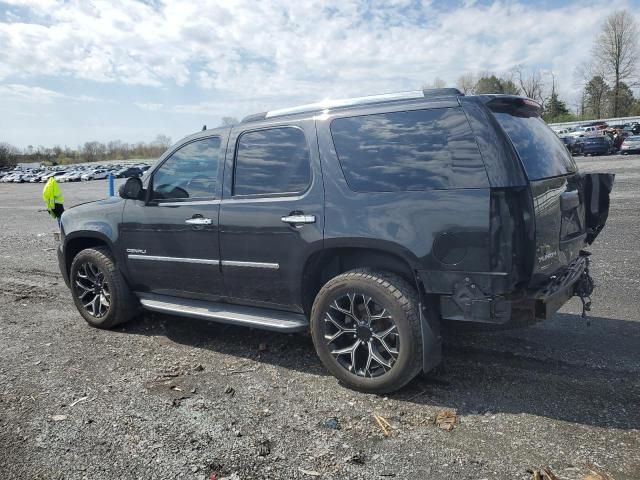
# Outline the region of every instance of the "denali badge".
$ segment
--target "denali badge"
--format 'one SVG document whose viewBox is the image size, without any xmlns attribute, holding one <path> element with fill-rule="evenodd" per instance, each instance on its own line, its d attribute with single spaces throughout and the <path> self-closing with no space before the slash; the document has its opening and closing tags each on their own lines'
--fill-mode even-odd
<svg viewBox="0 0 640 480">
<path fill-rule="evenodd" d="M 546 252 L 545 254 L 538 257 L 538 262 L 540 263 L 545 262 L 557 256 L 557 252 L 556 251 Z"/>
<path fill-rule="evenodd" d="M 538 259 L 538 263 L 543 263 L 548 261 L 552 259 L 557 256 L 557 250 L 551 250 L 551 247 L 547 244 L 539 246 L 538 251 L 539 254 Z"/>
<path fill-rule="evenodd" d="M 127 253 L 140 254 L 146 254 L 146 249 L 133 249 L 127 248 L 126 251 Z"/>
</svg>

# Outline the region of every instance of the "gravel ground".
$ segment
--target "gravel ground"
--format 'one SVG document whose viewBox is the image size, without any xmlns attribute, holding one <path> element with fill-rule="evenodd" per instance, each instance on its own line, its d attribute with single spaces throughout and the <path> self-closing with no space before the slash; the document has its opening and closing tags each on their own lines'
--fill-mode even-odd
<svg viewBox="0 0 640 480">
<path fill-rule="evenodd" d="M 579 159 L 582 170 L 617 173 L 609 223 L 593 247 L 593 272 L 597 285 L 589 326 L 580 317 L 579 301 L 571 300 L 554 319 L 523 330 L 457 336 L 446 341 L 444 367 L 427 377 L 420 377 L 399 392 L 385 397 L 357 393 L 341 387 L 321 366 L 308 336 L 275 334 L 148 313 L 112 332 L 90 328 L 76 311 L 58 271 L 52 234 L 55 225 L 41 209 L 40 185 L 0 184 L 0 479 L 35 479 L 266 478 L 531 479 L 530 471 L 548 465 L 560 480 L 582 479 L 591 467 L 619 480 L 640 479 L 640 239 L 640 156 Z M 107 189 L 104 182 L 62 184 L 67 206 L 102 197 Z M 442 410 L 453 410 L 458 418 L 451 432 L 437 427 L 432 420 Z M 390 436 L 384 437 L 372 414 L 382 415 L 392 427 Z"/>
</svg>

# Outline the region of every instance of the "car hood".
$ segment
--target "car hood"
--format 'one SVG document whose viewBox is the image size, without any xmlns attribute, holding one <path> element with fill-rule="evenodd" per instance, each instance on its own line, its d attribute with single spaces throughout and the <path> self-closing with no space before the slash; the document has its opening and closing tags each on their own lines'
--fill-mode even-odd
<svg viewBox="0 0 640 480">
<path fill-rule="evenodd" d="M 67 209 L 68 211 L 81 212 L 89 211 L 90 210 L 98 212 L 101 207 L 108 206 L 119 203 L 123 203 L 124 201 L 121 197 L 117 196 L 113 196 L 102 199 L 85 202 L 74 205 Z"/>
</svg>

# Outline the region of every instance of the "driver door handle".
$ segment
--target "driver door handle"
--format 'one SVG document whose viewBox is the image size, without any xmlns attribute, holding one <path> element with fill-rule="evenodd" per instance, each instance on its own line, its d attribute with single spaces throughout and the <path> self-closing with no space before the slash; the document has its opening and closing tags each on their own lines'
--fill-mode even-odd
<svg viewBox="0 0 640 480">
<path fill-rule="evenodd" d="M 281 217 L 281 221 L 285 223 L 294 224 L 311 224 L 316 222 L 316 215 L 293 214 L 289 214 L 291 215 Z"/>
<path fill-rule="evenodd" d="M 194 225 L 212 225 L 213 222 L 211 218 L 197 217 L 193 217 L 195 218 L 190 218 L 185 220 L 186 225 L 187 224 Z"/>
</svg>

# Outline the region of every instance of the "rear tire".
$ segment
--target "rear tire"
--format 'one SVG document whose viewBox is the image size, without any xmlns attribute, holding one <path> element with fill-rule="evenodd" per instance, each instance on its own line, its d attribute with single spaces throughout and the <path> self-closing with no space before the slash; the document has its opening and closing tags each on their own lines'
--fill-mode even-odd
<svg viewBox="0 0 640 480">
<path fill-rule="evenodd" d="M 70 272 L 70 278 L 71 290 L 74 302 L 78 310 L 85 320 L 91 325 L 98 328 L 108 329 L 125 322 L 129 320 L 137 314 L 139 309 L 139 302 L 133 295 L 107 249 L 103 247 L 94 247 L 80 251 L 73 260 Z"/>
<path fill-rule="evenodd" d="M 326 368 L 344 385 L 358 391 L 381 394 L 398 390 L 414 378 L 422 369 L 423 349 L 418 294 L 415 288 L 399 276 L 390 273 L 363 269 L 357 269 L 338 275 L 325 284 L 316 297 L 311 312 L 311 333 L 318 356 Z"/>
</svg>

